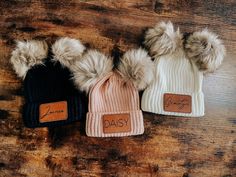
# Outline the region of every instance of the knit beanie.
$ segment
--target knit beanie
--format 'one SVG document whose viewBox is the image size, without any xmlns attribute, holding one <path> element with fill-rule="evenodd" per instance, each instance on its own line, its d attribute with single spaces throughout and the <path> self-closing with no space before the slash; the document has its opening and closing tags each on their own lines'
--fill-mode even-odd
<svg viewBox="0 0 236 177">
<path fill-rule="evenodd" d="M 151 58 L 148 56 L 147 52 L 142 49 L 135 50 L 131 50 L 125 53 L 120 62 L 117 68 L 113 69 L 113 63 L 112 58 L 105 55 L 95 50 L 91 50 L 82 57 L 82 59 L 77 61 L 76 65 L 78 69 L 74 69 L 74 81 L 80 90 L 86 91 L 89 95 L 88 111 L 86 119 L 86 135 L 94 137 L 118 137 L 143 134 L 144 130 L 143 117 L 142 111 L 140 109 L 139 95 L 138 90 L 144 89 L 151 82 L 150 78 L 152 78 L 153 72 L 148 68 L 152 66 Z"/>
<path fill-rule="evenodd" d="M 71 78 L 71 73 L 68 68 L 74 62 L 72 61 L 80 58 L 85 48 L 78 40 L 67 38 L 62 38 L 55 42 L 55 43 L 49 51 L 46 42 L 33 40 L 27 41 L 18 41 L 16 48 L 12 53 L 12 56 L 10 60 L 17 75 L 24 80 L 24 91 L 25 103 L 23 107 L 23 120 L 26 127 L 34 128 L 37 127 L 48 127 L 64 125 L 81 119 L 85 116 L 86 108 L 86 95 L 76 89 Z"/>
<path fill-rule="evenodd" d="M 178 28 L 176 32 L 171 22 L 166 23 L 162 22 L 148 30 L 145 37 L 145 44 L 154 60 L 154 80 L 146 89 L 143 94 L 141 106 L 143 111 L 145 111 L 159 114 L 179 116 L 196 117 L 204 116 L 204 95 L 202 91 L 202 84 L 204 73 L 213 72 L 221 63 L 225 54 L 225 49 L 221 41 L 214 33 L 210 32 L 206 29 L 202 31 L 186 35 L 184 39 Z"/>
</svg>

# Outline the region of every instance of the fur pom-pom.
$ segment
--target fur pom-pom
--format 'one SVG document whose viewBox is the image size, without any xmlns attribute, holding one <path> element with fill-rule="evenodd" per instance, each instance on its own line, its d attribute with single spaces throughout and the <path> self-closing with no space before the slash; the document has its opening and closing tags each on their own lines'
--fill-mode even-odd
<svg viewBox="0 0 236 177">
<path fill-rule="evenodd" d="M 164 23 L 166 22 L 161 22 L 158 24 L 153 28 L 151 28 L 146 32 L 144 44 L 149 50 L 149 52 L 152 57 L 156 57 L 174 52 L 178 46 L 182 45 L 182 36 L 179 31 L 179 29 L 176 31 L 175 31 L 172 23 L 170 22 Z"/>
<path fill-rule="evenodd" d="M 215 71 L 221 64 L 224 58 L 225 54 L 225 48 L 221 41 L 215 33 L 210 32 L 206 29 L 202 30 L 204 31 L 199 32 L 195 32 L 191 35 L 190 35 L 185 43 L 184 47 L 186 52 L 186 55 L 196 63 L 199 69 L 200 70 L 206 73 Z"/>
<path fill-rule="evenodd" d="M 18 76 L 24 79 L 28 70 L 34 66 L 34 65 L 43 64 L 43 58 L 44 60 L 47 56 L 48 52 L 48 46 L 46 42 L 44 41 L 31 40 L 27 41 L 17 41 L 17 43 L 16 47 L 13 51 L 11 55 L 10 61 L 12 64 L 15 71 Z"/>
<path fill-rule="evenodd" d="M 131 81 L 138 90 L 142 90 L 146 88 L 151 82 L 154 76 L 153 65 L 152 61 L 150 57 L 146 51 L 140 48 L 138 49 L 133 49 L 126 52 L 121 59 L 121 60 L 118 66 L 118 70 L 119 70 L 126 81 Z"/>
<path fill-rule="evenodd" d="M 55 61 L 59 61 L 62 65 L 71 69 L 75 63 L 76 60 L 81 58 L 83 53 L 85 49 L 85 47 L 79 40 L 66 37 L 63 37 L 56 41 L 52 47 L 53 59 Z"/>
<path fill-rule="evenodd" d="M 74 66 L 72 70 L 74 82 L 78 89 L 82 91 L 86 91 L 88 93 L 91 87 L 100 79 L 108 73 L 112 71 L 113 67 L 113 62 L 111 58 L 104 55 L 96 50 L 90 50 L 86 53 L 85 53 L 81 59 L 76 61 Z"/>
</svg>

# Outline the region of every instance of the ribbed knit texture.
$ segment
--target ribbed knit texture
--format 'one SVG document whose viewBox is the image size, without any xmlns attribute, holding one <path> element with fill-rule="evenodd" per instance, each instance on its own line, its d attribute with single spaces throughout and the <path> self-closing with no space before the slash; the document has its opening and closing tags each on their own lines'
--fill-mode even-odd
<svg viewBox="0 0 236 177">
<path fill-rule="evenodd" d="M 139 106 L 139 97 L 138 92 L 131 83 L 125 83 L 119 73 L 115 72 L 110 72 L 106 76 L 96 83 L 96 84 L 91 90 L 89 94 L 89 112 L 87 113 L 86 126 L 86 132 L 88 136 L 101 137 L 118 137 L 125 136 L 142 134 L 144 132 L 143 117 L 142 112 Z M 105 115 L 118 114 L 123 114 L 127 112 L 130 116 L 131 124 L 131 132 L 113 133 L 103 133 L 102 117 Z"/>
<path fill-rule="evenodd" d="M 204 115 L 204 96 L 202 91 L 202 87 L 203 73 L 199 71 L 194 63 L 186 58 L 184 52 L 180 49 L 173 54 L 169 55 L 162 56 L 155 59 L 154 63 L 155 67 L 155 76 L 154 80 L 150 86 L 144 91 L 142 98 L 141 106 L 143 111 L 145 111 L 160 114 L 168 115 L 183 116 L 198 117 Z M 189 95 L 192 97 L 192 112 L 188 113 L 170 112 L 164 111 L 163 98 L 165 93 Z"/>
<path fill-rule="evenodd" d="M 29 70 L 24 81 L 24 86 L 25 104 L 23 108 L 23 116 L 24 124 L 28 127 L 32 128 L 39 127 L 46 127 L 59 126 L 71 123 L 72 122 L 77 121 L 85 117 L 87 101 L 85 95 L 77 90 L 74 85 L 71 79 L 71 75 L 70 71 L 66 68 L 62 67 L 59 63 L 52 62 L 50 58 L 47 58 L 44 65 L 38 65 Z M 39 108 L 40 104 L 57 102 L 59 101 L 67 101 L 68 119 L 64 120 L 49 122 L 39 123 Z"/>
</svg>

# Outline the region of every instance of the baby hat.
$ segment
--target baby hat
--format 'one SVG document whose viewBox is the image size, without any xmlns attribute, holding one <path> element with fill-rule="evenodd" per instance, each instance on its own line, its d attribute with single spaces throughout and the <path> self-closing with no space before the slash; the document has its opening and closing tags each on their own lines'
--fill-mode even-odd
<svg viewBox="0 0 236 177">
<path fill-rule="evenodd" d="M 82 57 L 82 59 L 77 61 L 76 65 L 78 69 L 74 69 L 74 81 L 78 88 L 89 93 L 88 108 L 88 112 L 86 118 L 86 135 L 94 137 L 118 137 L 143 134 L 144 130 L 143 117 L 142 111 L 140 109 L 139 95 L 138 90 L 144 89 L 151 81 L 153 74 L 151 69 L 152 67 L 151 59 L 148 55 L 147 52 L 142 49 L 138 49 L 136 50 L 131 50 L 125 53 L 118 65 L 117 69 L 113 69 L 113 62 L 111 58 L 95 50 L 91 50 Z"/>
<path fill-rule="evenodd" d="M 202 82 L 204 73 L 209 72 L 213 72 L 221 63 L 225 54 L 225 49 L 220 39 L 214 34 L 206 29 L 202 31 L 186 35 L 184 40 L 182 35 L 178 29 L 175 31 L 171 22 L 165 23 L 166 22 L 161 22 L 154 27 L 148 30 L 146 34 L 144 43 L 149 50 L 149 52 L 154 59 L 154 80 L 146 89 L 143 94 L 141 106 L 143 111 L 145 111 L 159 114 L 179 116 L 196 117 L 204 116 L 204 95 L 202 91 Z"/>
<path fill-rule="evenodd" d="M 61 38 L 48 50 L 47 42 L 34 40 L 26 41 L 18 41 L 15 49 L 13 52 L 10 60 L 17 75 L 23 79 L 25 103 L 23 107 L 23 120 L 26 127 L 34 128 L 37 127 L 48 127 L 64 125 L 82 119 L 86 112 L 86 95 L 76 89 L 71 78 L 71 73 L 67 67 L 72 67 L 69 65 L 73 65 L 73 60 L 76 60 L 80 58 L 85 48 L 80 42 L 79 40 L 67 38 Z"/>
</svg>

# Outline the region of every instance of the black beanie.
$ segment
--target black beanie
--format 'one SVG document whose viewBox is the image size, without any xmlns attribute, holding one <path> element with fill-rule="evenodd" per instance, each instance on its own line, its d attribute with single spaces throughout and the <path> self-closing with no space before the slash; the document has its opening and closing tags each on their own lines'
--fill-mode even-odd
<svg viewBox="0 0 236 177">
<path fill-rule="evenodd" d="M 69 63 L 73 63 L 74 60 L 80 59 L 81 56 L 85 48 L 78 40 L 67 38 L 61 38 L 52 47 L 49 51 L 46 42 L 40 41 L 35 41 L 17 42 L 17 47 L 12 53 L 11 61 L 17 74 L 24 79 L 24 89 L 25 103 L 23 109 L 23 120 L 26 127 L 34 128 L 37 127 L 48 127 L 59 126 L 71 123 L 72 122 L 78 121 L 85 117 L 87 105 L 87 100 L 85 94 L 76 89 L 71 78 L 72 76 Z"/>
</svg>

